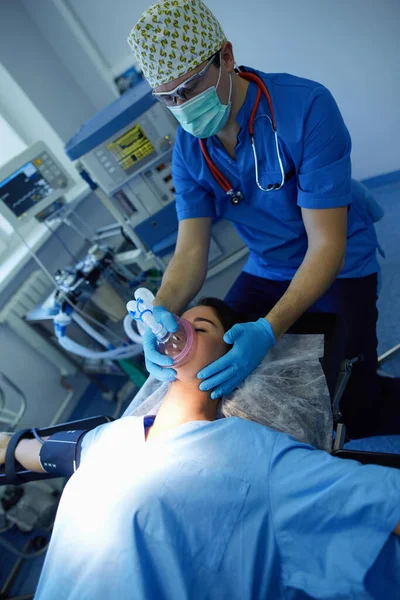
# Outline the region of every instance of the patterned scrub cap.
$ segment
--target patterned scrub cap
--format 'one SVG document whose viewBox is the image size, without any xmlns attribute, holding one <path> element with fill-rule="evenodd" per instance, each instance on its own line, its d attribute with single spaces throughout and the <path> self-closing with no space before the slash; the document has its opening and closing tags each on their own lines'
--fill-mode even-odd
<svg viewBox="0 0 400 600">
<path fill-rule="evenodd" d="M 201 0 L 160 0 L 144 12 L 128 36 L 128 42 L 145 77 L 153 88 L 163 85 L 185 74 L 201 64 L 208 59 L 221 48 L 226 38 L 221 26 L 215 17 Z"/>
</svg>

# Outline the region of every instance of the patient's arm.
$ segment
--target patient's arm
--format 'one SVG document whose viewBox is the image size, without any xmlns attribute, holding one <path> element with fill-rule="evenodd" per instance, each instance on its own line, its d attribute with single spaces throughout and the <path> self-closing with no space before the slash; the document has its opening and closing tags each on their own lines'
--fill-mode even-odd
<svg viewBox="0 0 400 600">
<path fill-rule="evenodd" d="M 400 522 L 399 522 L 393 532 L 395 535 L 400 536 Z"/>
<path fill-rule="evenodd" d="M 18 444 L 15 451 L 15 458 L 24 468 L 33 472 L 41 473 L 45 472 L 42 468 L 39 459 L 39 455 L 42 445 L 37 439 L 22 439 Z M 5 463 L 6 450 L 11 436 L 3 434 L 0 434 L 0 465 Z M 42 438 L 46 441 L 49 437 Z"/>
<path fill-rule="evenodd" d="M 77 469 L 81 461 L 82 440 L 87 433 L 94 430 L 95 439 L 103 426 L 114 420 L 110 417 L 102 415 L 76 421 L 69 422 L 37 430 L 22 430 L 11 435 L 7 433 L 0 433 L 0 486 L 12 483 L 16 485 L 37 479 L 52 477 L 70 477 Z M 10 459 L 10 469 L 5 465 L 8 452 Z M 11 465 L 13 457 L 17 464 Z M 76 428 L 77 424 L 81 429 Z"/>
</svg>

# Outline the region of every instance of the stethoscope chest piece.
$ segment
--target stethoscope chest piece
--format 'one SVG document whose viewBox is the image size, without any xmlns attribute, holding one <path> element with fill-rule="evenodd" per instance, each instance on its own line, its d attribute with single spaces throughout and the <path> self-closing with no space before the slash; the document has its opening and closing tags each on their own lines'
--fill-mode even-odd
<svg viewBox="0 0 400 600">
<path fill-rule="evenodd" d="M 232 205 L 236 206 L 237 205 L 243 200 L 243 196 L 242 192 L 238 191 L 234 192 L 233 192 L 230 199 Z"/>
</svg>

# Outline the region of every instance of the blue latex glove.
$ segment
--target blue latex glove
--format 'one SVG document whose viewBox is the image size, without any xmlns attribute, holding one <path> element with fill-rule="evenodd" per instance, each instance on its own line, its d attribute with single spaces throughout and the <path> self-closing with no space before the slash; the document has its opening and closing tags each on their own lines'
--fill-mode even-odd
<svg viewBox="0 0 400 600">
<path fill-rule="evenodd" d="M 215 388 L 211 395 L 212 399 L 231 393 L 259 364 L 269 350 L 275 343 L 275 337 L 270 323 L 263 317 L 254 322 L 236 324 L 224 334 L 224 341 L 229 344 L 233 344 L 233 348 L 223 356 L 200 371 L 197 376 L 204 380 L 199 387 L 203 392 Z"/>
<path fill-rule="evenodd" d="M 159 353 L 156 348 L 157 338 L 148 327 L 143 337 L 143 346 L 146 368 L 148 372 L 159 380 L 164 382 L 173 381 L 176 377 L 176 371 L 171 368 L 162 368 L 159 364 L 165 367 L 173 365 L 173 359 L 165 355 Z M 161 306 L 154 306 L 153 313 L 156 322 L 162 324 L 168 332 L 175 332 L 178 326 L 174 317 L 167 309 Z"/>
</svg>

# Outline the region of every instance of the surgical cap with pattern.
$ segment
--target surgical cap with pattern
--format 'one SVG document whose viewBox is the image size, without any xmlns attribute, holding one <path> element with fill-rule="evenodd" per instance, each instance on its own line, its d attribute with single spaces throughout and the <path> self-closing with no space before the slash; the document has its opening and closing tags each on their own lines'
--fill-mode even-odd
<svg viewBox="0 0 400 600">
<path fill-rule="evenodd" d="M 208 59 L 221 48 L 226 38 L 220 24 L 211 12 L 201 0 L 160 0 L 145 11 L 131 31 L 128 37 L 128 42 L 145 77 L 153 89 L 180 77 L 201 64 Z"/>
</svg>

